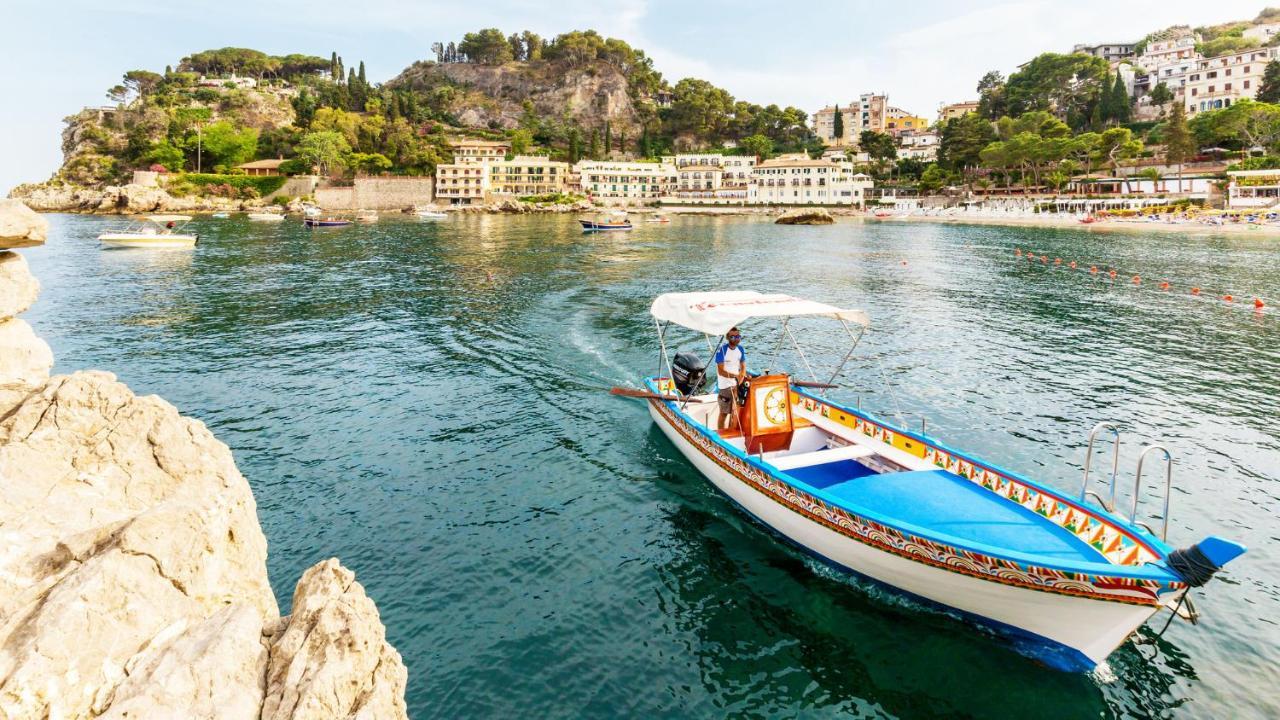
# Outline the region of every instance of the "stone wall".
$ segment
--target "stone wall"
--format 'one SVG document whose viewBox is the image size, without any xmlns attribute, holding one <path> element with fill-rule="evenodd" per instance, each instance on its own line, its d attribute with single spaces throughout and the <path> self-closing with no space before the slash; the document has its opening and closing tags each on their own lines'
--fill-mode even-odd
<svg viewBox="0 0 1280 720">
<path fill-rule="evenodd" d="M 351 187 L 320 187 L 315 190 L 316 204 L 325 209 L 340 210 L 362 209 L 381 210 L 399 209 L 430 204 L 434 198 L 434 180 L 429 177 L 372 177 L 355 179 Z"/>
</svg>

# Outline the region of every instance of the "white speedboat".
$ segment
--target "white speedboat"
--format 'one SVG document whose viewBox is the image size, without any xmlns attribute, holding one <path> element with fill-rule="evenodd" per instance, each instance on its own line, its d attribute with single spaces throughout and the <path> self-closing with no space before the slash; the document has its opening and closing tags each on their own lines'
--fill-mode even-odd
<svg viewBox="0 0 1280 720">
<path fill-rule="evenodd" d="M 418 217 L 426 219 L 444 219 L 448 217 L 447 213 L 431 208 L 423 208 L 415 211 L 415 213 Z"/>
<path fill-rule="evenodd" d="M 1076 498 L 851 406 L 825 399 L 869 322 L 865 313 L 783 295 L 746 292 L 662 294 L 651 303 L 661 351 L 658 363 L 668 375 L 644 379 L 647 390 L 614 389 L 615 394 L 647 399 L 653 421 L 695 468 L 748 515 L 827 564 L 867 578 L 927 604 L 949 608 L 1012 639 L 1015 648 L 1063 671 L 1093 669 L 1162 607 L 1192 621 L 1197 616 L 1186 595 L 1246 549 L 1239 544 L 1212 536 L 1189 548 L 1175 551 L 1166 542 L 1173 465 L 1167 465 L 1161 533 L 1137 518 L 1138 491 L 1127 514 L 1115 512 L 1115 475 L 1112 471 L 1110 502 L 1090 490 L 1088 469 L 1097 432 L 1114 428 L 1101 423 L 1089 438 L 1084 484 Z M 673 325 L 715 338 L 754 319 L 779 321 L 778 349 L 789 339 L 810 376 L 812 356 L 801 351 L 791 321 L 803 317 L 833 319 L 853 342 L 826 383 L 800 381 L 772 365 L 780 356 L 753 361 L 756 367 L 775 367 L 749 379 L 731 409 L 729 429 L 719 429 L 717 395 L 701 390 L 711 366 L 684 352 L 669 359 Z M 1142 461 L 1154 452 L 1169 456 L 1163 446 L 1150 446 L 1140 455 L 1134 486 L 1141 489 Z"/>
<path fill-rule="evenodd" d="M 230 212 L 221 211 L 212 213 L 211 217 L 215 219 L 226 219 L 230 217 Z"/>
<path fill-rule="evenodd" d="M 107 232 L 99 235 L 98 239 L 104 246 L 113 247 L 146 248 L 193 248 L 198 240 L 198 235 L 191 233 L 185 233 L 181 230 L 191 221 L 191 217 L 184 215 L 150 215 L 142 217 L 122 230 Z"/>
<path fill-rule="evenodd" d="M 323 210 L 319 207 L 313 204 L 308 203 L 303 205 L 303 212 L 304 218 L 320 218 L 323 214 Z"/>
<path fill-rule="evenodd" d="M 280 222 L 284 220 L 286 216 L 282 213 L 269 211 L 261 211 L 259 212 L 251 212 L 247 214 L 247 218 L 252 221 L 261 222 Z"/>
</svg>

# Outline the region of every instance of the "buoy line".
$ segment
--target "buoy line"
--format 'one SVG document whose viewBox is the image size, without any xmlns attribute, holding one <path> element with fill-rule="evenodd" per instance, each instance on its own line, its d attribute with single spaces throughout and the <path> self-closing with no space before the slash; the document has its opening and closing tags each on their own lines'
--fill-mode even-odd
<svg viewBox="0 0 1280 720">
<path fill-rule="evenodd" d="M 1189 295 L 1196 297 L 1212 296 L 1227 304 L 1234 304 L 1238 300 L 1249 296 L 1238 296 L 1232 292 L 1208 293 L 1200 286 L 1190 285 Z M 1025 257 L 1029 262 L 1045 267 L 1050 267 L 1050 260 L 1047 255 L 1015 248 L 1015 257 Z M 1090 264 L 1087 271 L 1091 275 L 1105 274 L 1111 281 L 1116 281 L 1120 274 L 1118 269 L 1111 267 L 1102 272 L 1098 264 Z M 1268 303 L 1259 295 L 1252 295 L 1252 305 L 1255 311 L 1261 313 L 1265 311 Z M 1168 292 L 1173 289 L 1172 283 L 1166 279 L 1162 279 L 1157 286 L 1159 290 Z M 1141 286 L 1143 282 L 1141 275 L 1136 273 L 1131 276 L 1124 274 L 1130 278 L 1128 282 L 1135 286 Z M 1073 260 L 1066 263 L 1070 270 L 1084 270 L 1084 266 Z M 1060 267 L 1065 263 L 1061 257 L 1055 257 L 1052 262 L 1052 267 Z"/>
</svg>

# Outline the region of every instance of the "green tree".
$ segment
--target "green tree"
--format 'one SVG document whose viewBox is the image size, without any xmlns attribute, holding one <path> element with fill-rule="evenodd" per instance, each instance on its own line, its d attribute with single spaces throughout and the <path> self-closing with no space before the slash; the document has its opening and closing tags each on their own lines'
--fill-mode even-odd
<svg viewBox="0 0 1280 720">
<path fill-rule="evenodd" d="M 159 164 L 174 172 L 181 171 L 185 164 L 185 154 L 181 149 L 174 146 L 166 139 L 155 144 L 144 156 L 144 160 L 149 164 Z"/>
<path fill-rule="evenodd" d="M 1062 118 L 1073 128 L 1082 127 L 1088 120 L 1089 106 L 1102 96 L 1103 84 L 1110 68 L 1106 60 L 1083 54 L 1068 54 L 1044 53 L 1028 63 L 1020 70 L 1010 76 L 1003 89 L 1009 115 L 1017 115 L 1034 110 L 1050 111 Z"/>
<path fill-rule="evenodd" d="M 1131 122 L 1132 112 L 1130 97 L 1121 75 L 1118 71 L 1114 79 L 1114 83 L 1111 89 L 1112 119 L 1119 124 L 1125 124 Z"/>
<path fill-rule="evenodd" d="M 961 117 L 948 120 L 942 127 L 939 139 L 938 162 L 944 169 L 964 174 L 977 168 L 981 163 L 980 152 L 997 137 L 990 121 L 978 113 L 969 113 Z"/>
<path fill-rule="evenodd" d="M 123 86 L 132 94 L 141 99 L 145 99 L 160 85 L 165 77 L 156 73 L 144 70 L 132 70 L 123 75 Z"/>
<path fill-rule="evenodd" d="M 526 60 L 534 61 L 542 59 L 542 52 L 544 43 L 541 37 L 535 33 L 526 30 L 522 32 L 521 36 L 526 55 Z"/>
<path fill-rule="evenodd" d="M 859 148 L 872 159 L 879 162 L 886 162 L 897 158 L 897 148 L 896 143 L 892 136 L 874 131 L 863 131 L 859 138 Z"/>
<path fill-rule="evenodd" d="M 258 130 L 253 128 L 238 129 L 228 120 L 220 120 L 204 127 L 200 138 L 201 150 L 204 157 L 203 163 L 205 167 L 211 166 L 225 170 L 253 159 L 256 155 L 258 135 Z M 188 142 L 189 146 L 194 148 L 197 138 L 191 137 Z"/>
<path fill-rule="evenodd" d="M 772 157 L 774 150 L 774 143 L 770 138 L 762 134 L 755 134 L 739 140 L 739 147 L 743 149 L 749 155 L 753 155 L 763 160 Z"/>
<path fill-rule="evenodd" d="M 931 165 L 920 175 L 919 185 L 922 190 L 929 192 L 935 192 L 943 187 L 949 179 L 946 171 L 936 163 Z"/>
<path fill-rule="evenodd" d="M 844 131 L 844 123 L 842 113 L 837 103 L 834 107 L 833 124 L 833 133 L 836 145 L 843 145 Z"/>
<path fill-rule="evenodd" d="M 988 120 L 994 121 L 1007 113 L 1007 103 L 1005 99 L 1005 90 L 1006 82 L 1004 76 L 996 71 L 990 71 L 984 75 L 978 84 L 979 101 L 978 114 Z"/>
<path fill-rule="evenodd" d="M 1243 142 L 1243 148 L 1248 151 L 1258 150 L 1269 153 L 1280 149 L 1280 105 L 1243 100 L 1212 114 L 1212 121 L 1217 129 L 1218 136 L 1235 137 Z"/>
<path fill-rule="evenodd" d="M 1280 103 L 1280 61 L 1272 60 L 1267 64 L 1256 98 L 1257 101 L 1267 103 Z"/>
<path fill-rule="evenodd" d="M 458 51 L 466 55 L 468 61 L 483 64 L 500 64 L 513 60 L 512 47 L 501 30 L 494 28 L 487 28 L 474 33 L 465 34 L 462 41 L 458 44 Z"/>
<path fill-rule="evenodd" d="M 1118 165 L 1121 160 L 1130 159 L 1137 156 L 1142 150 L 1143 144 L 1138 140 L 1134 139 L 1131 129 L 1116 126 L 1101 133 L 1098 152 L 1101 156 L 1106 158 L 1113 171 L 1118 173 Z"/>
<path fill-rule="evenodd" d="M 512 132 L 510 139 L 512 155 L 517 155 L 526 154 L 533 142 L 533 135 L 528 129 L 518 129 Z"/>
<path fill-rule="evenodd" d="M 580 131 L 575 127 L 570 129 L 568 137 L 568 162 L 575 165 L 582 157 L 582 144 Z"/>
<path fill-rule="evenodd" d="M 1187 159 L 1194 155 L 1197 149 L 1196 143 L 1188 126 L 1184 107 L 1180 101 L 1174 104 L 1164 131 L 1165 153 L 1165 163 L 1177 165 L 1178 183 L 1179 193 L 1182 189 L 1183 165 Z"/>
<path fill-rule="evenodd" d="M 1174 100 L 1174 94 L 1164 82 L 1160 82 L 1153 88 L 1149 94 L 1150 100 L 1152 104 L 1162 109 L 1162 115 L 1164 107 Z"/>
<path fill-rule="evenodd" d="M 590 143 L 588 153 L 588 157 L 592 159 L 600 159 L 602 156 L 600 139 L 600 135 L 598 129 L 593 128 L 590 137 Z"/>
<path fill-rule="evenodd" d="M 332 131 L 317 131 L 305 134 L 297 146 L 297 158 L 323 175 L 329 175 L 340 172 L 346 168 L 351 151 L 351 146 L 342 134 Z"/>
<path fill-rule="evenodd" d="M 392 167 L 392 161 L 385 156 L 379 153 L 357 153 L 350 154 L 347 160 L 350 167 L 356 171 L 368 174 L 376 174 L 389 169 Z"/>
<path fill-rule="evenodd" d="M 607 120 L 605 121 L 604 138 L 604 152 L 607 154 L 612 152 L 613 146 L 613 141 L 611 127 L 611 123 Z"/>
</svg>

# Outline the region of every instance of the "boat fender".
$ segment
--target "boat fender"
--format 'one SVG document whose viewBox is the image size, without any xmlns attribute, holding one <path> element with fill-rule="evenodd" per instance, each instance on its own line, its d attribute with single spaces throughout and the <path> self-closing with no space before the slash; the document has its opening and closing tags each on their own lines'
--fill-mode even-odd
<svg viewBox="0 0 1280 720">
<path fill-rule="evenodd" d="M 1226 563 L 1245 552 L 1244 546 L 1215 536 L 1211 536 L 1189 548 L 1172 551 L 1165 560 L 1169 568 L 1191 587 L 1200 587 L 1206 584 Z"/>
</svg>

